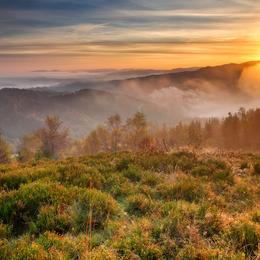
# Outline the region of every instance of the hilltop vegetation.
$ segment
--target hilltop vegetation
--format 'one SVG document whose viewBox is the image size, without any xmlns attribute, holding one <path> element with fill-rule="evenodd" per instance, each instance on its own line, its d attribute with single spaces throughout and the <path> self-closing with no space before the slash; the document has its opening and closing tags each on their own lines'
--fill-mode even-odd
<svg viewBox="0 0 260 260">
<path fill-rule="evenodd" d="M 0 203 L 0 259 L 203 259 L 255 259 L 259 257 L 260 227 L 260 210 L 259 206 L 260 192 L 260 162 L 258 157 L 252 154 L 244 155 L 234 153 L 220 154 L 195 154 L 183 151 L 174 153 L 136 153 L 132 152 L 110 153 L 53 161 L 45 159 L 23 164 L 19 163 L 2 164 L 0 168 L 0 188 L 1 192 Z"/>
</svg>

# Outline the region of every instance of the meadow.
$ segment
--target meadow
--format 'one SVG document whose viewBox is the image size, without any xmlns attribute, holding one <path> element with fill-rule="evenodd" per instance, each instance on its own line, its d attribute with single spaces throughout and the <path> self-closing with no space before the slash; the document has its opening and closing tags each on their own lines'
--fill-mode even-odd
<svg viewBox="0 0 260 260">
<path fill-rule="evenodd" d="M 0 259 L 96 259 L 130 259 L 260 259 L 260 157 L 254 154 L 226 153 L 195 153 L 184 151 L 167 153 L 145 152 L 139 153 L 130 152 L 110 153 L 54 161 L 45 159 L 26 163 L 13 162 L 0 165 Z"/>
</svg>

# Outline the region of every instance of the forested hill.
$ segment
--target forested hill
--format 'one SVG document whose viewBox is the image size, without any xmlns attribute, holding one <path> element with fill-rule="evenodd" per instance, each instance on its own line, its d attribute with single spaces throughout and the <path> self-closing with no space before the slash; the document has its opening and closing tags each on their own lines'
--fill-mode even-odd
<svg viewBox="0 0 260 260">
<path fill-rule="evenodd" d="M 242 64 L 231 64 L 214 67 L 208 67 L 193 71 L 188 71 L 168 74 L 143 77 L 119 81 L 101 82 L 95 82 L 93 86 L 87 85 L 85 91 L 83 82 L 81 84 L 82 90 L 73 92 L 73 83 L 67 86 L 62 86 L 63 92 L 55 92 L 55 89 L 46 88 L 46 91 L 34 89 L 27 90 L 11 89 L 4 89 L 0 90 L 0 128 L 2 133 L 11 140 L 15 140 L 23 135 L 36 129 L 43 125 L 44 118 L 48 115 L 57 115 L 63 120 L 65 125 L 70 128 L 74 136 L 78 137 L 86 134 L 109 116 L 116 113 L 120 114 L 122 117 L 126 117 L 138 111 L 144 112 L 150 120 L 157 122 L 173 124 L 199 114 L 193 106 L 197 106 L 206 102 L 211 102 L 214 109 L 229 109 L 228 105 L 239 106 L 231 102 L 239 97 L 248 98 L 247 94 L 241 95 L 241 89 L 238 85 L 239 80 L 242 72 L 247 68 L 253 67 L 258 62 L 251 62 Z M 223 105 L 222 103 L 224 99 L 225 95 L 227 104 Z M 202 107 L 200 110 L 207 111 L 207 107 Z"/>
</svg>

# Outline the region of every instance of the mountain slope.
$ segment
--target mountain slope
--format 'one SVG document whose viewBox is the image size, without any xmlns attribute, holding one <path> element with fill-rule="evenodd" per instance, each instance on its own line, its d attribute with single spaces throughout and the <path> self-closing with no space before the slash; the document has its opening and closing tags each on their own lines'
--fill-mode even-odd
<svg viewBox="0 0 260 260">
<path fill-rule="evenodd" d="M 149 119 L 156 121 L 173 123 L 183 119 L 195 116 L 202 116 L 205 111 L 209 111 L 213 113 L 219 109 L 229 110 L 234 100 L 233 107 L 238 108 L 243 104 L 239 98 L 245 98 L 245 93 L 242 93 L 238 85 L 241 75 L 245 69 L 254 66 L 260 62 L 250 62 L 241 64 L 231 64 L 213 67 L 202 68 L 195 71 L 186 71 L 121 80 L 102 82 L 89 83 L 84 86 L 84 82 L 67 85 L 62 87 L 63 92 L 51 91 L 50 87 L 44 90 L 31 89 L 27 90 L 21 89 L 4 89 L 0 90 L 0 129 L 7 137 L 14 140 L 29 132 L 42 126 L 44 118 L 48 115 L 58 115 L 71 130 L 72 135 L 77 137 L 85 135 L 98 124 L 102 122 L 109 116 L 115 113 L 118 113 L 125 118 L 139 110 L 147 114 Z M 81 90 L 74 92 L 74 87 Z"/>
</svg>

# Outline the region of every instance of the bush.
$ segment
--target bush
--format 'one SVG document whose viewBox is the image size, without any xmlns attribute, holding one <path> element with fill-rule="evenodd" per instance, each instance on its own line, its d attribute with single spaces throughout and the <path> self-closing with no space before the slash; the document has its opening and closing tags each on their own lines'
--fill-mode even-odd
<svg viewBox="0 0 260 260">
<path fill-rule="evenodd" d="M 158 172 L 171 172 L 175 170 L 176 166 L 176 160 L 175 156 L 171 155 L 157 154 L 147 155 L 149 154 L 144 154 L 136 159 L 137 163 L 146 170 Z"/>
<path fill-rule="evenodd" d="M 213 177 L 212 175 L 214 181 L 223 182 L 225 182 L 229 184 L 234 184 L 234 178 L 230 171 L 231 170 L 225 169 L 227 170 L 219 170 L 215 172 L 214 171 Z"/>
<path fill-rule="evenodd" d="M 10 237 L 11 237 L 12 230 L 12 226 L 3 224 L 4 223 L 0 223 L 0 240 L 2 239 L 6 239 Z"/>
<path fill-rule="evenodd" d="M 241 223 L 231 227 L 228 238 L 231 239 L 236 250 L 244 252 L 247 256 L 253 256 L 255 255 L 258 248 L 258 243 L 260 242 L 260 238 L 255 227 L 255 226 L 252 225 L 247 223 Z"/>
<path fill-rule="evenodd" d="M 231 205 L 230 205 L 233 210 L 243 211 L 247 209 L 252 207 L 254 205 L 253 194 L 248 188 L 245 184 L 240 184 L 233 189 L 231 193 L 227 199 L 228 200 L 230 201 Z"/>
<path fill-rule="evenodd" d="M 89 252 L 88 252 L 84 255 L 85 259 L 100 260 L 115 260 L 119 259 L 118 256 L 118 255 L 115 250 L 108 248 L 104 246 L 100 246 L 100 247 L 95 248 Z"/>
<path fill-rule="evenodd" d="M 122 237 L 118 237 L 116 241 L 112 244 L 117 250 L 118 254 L 126 259 L 149 259 L 153 260 L 162 259 L 163 254 L 161 249 L 159 245 L 155 243 L 150 233 L 150 229 L 145 220 L 140 220 L 140 222 L 133 226 L 129 233 L 124 233 Z"/>
<path fill-rule="evenodd" d="M 212 173 L 211 169 L 208 166 L 204 165 L 199 165 L 201 166 L 197 166 L 192 169 L 191 174 L 194 176 L 199 176 L 197 177 L 206 176 L 210 176 Z"/>
<path fill-rule="evenodd" d="M 141 173 L 140 169 L 133 165 L 130 165 L 127 169 L 122 172 L 124 176 L 133 182 L 137 182 L 141 180 Z"/>
<path fill-rule="evenodd" d="M 145 185 L 148 185 L 152 187 L 156 186 L 161 180 L 162 182 L 162 178 L 155 174 L 156 173 L 150 172 L 144 172 L 142 176 L 142 178 L 141 183 Z"/>
<path fill-rule="evenodd" d="M 63 234 L 67 232 L 71 229 L 71 217 L 68 212 L 66 205 L 60 205 L 54 206 L 48 205 L 42 206 L 39 211 L 39 213 L 35 222 L 35 227 L 37 231 L 37 233 L 41 233 L 45 231 L 52 231 L 56 232 L 60 234 Z"/>
<path fill-rule="evenodd" d="M 163 221 L 162 228 L 162 232 L 167 234 L 170 238 L 175 240 L 177 244 L 181 244 L 181 243 L 186 235 L 187 235 L 187 227 L 190 223 L 189 218 L 186 217 L 180 209 L 176 208 L 177 209 L 172 210 L 169 214 Z"/>
<path fill-rule="evenodd" d="M 176 183 L 169 185 L 170 184 L 159 185 L 157 191 L 158 195 L 164 199 L 169 200 L 185 200 L 191 202 L 197 202 L 204 198 L 207 194 L 204 187 L 199 182 L 194 179 L 192 179 L 186 178 L 188 179 L 184 179 L 176 181 Z"/>
<path fill-rule="evenodd" d="M 52 184 L 36 182 L 21 186 L 17 191 L 12 191 L 2 196 L 0 202 L 0 218 L 6 223 L 13 225 L 15 231 L 19 233 L 25 231 L 29 223 L 36 219 L 40 207 L 45 204 L 56 204 L 68 202 L 73 195 L 72 191 L 71 193 L 62 186 L 57 184 Z"/>
<path fill-rule="evenodd" d="M 247 162 L 242 162 L 240 166 L 240 169 L 243 170 L 250 168 L 249 163 Z"/>
<path fill-rule="evenodd" d="M 213 159 L 210 159 L 205 162 L 205 163 L 212 171 L 217 170 L 226 170 L 227 168 L 227 166 L 225 162 Z"/>
<path fill-rule="evenodd" d="M 216 235 L 219 235 L 223 230 L 223 224 L 220 215 L 216 212 L 208 212 L 205 216 L 205 218 L 200 221 L 200 226 L 199 228 L 202 235 L 206 237 L 212 237 Z"/>
<path fill-rule="evenodd" d="M 16 241 L 12 244 L 10 245 L 12 249 L 11 254 L 12 255 L 9 255 L 7 259 L 20 260 L 33 260 L 44 259 L 48 259 L 48 254 L 41 245 L 34 243 L 36 242 L 31 242 L 29 237 L 27 236 Z"/>
<path fill-rule="evenodd" d="M 256 223 L 260 224 L 260 210 L 255 212 L 254 212 L 252 216 L 252 221 L 254 221 Z"/>
<path fill-rule="evenodd" d="M 177 158 L 176 161 L 176 165 L 182 170 L 186 172 L 192 170 L 193 167 L 197 164 L 197 160 L 193 153 L 182 152 L 180 153 L 176 153 L 175 156 Z"/>
<path fill-rule="evenodd" d="M 0 163 L 6 163 L 10 162 L 11 157 L 10 148 L 6 141 L 5 141 L 1 135 L 0 136 Z"/>
<path fill-rule="evenodd" d="M 128 213 L 139 216 L 142 215 L 149 213 L 150 213 L 153 208 L 154 208 L 155 204 L 153 201 L 144 195 L 142 194 L 136 194 L 138 195 L 133 195 L 128 197 L 127 200 L 127 207 L 126 209 Z"/>
<path fill-rule="evenodd" d="M 79 194 L 78 198 L 75 202 L 72 207 L 72 216 L 73 220 L 74 228 L 76 232 L 85 232 L 87 227 L 87 223 L 92 225 L 93 228 L 102 228 L 107 220 L 114 217 L 119 215 L 120 213 L 119 207 L 116 201 L 108 194 L 99 191 L 94 189 L 89 189 Z"/>
<path fill-rule="evenodd" d="M 64 166 L 60 166 L 58 169 L 58 180 L 63 183 L 70 185 L 79 186 L 79 187 L 92 188 L 101 189 L 103 185 L 104 181 L 104 179 L 100 172 L 96 169 L 92 167 L 87 167 L 86 165 L 78 163 L 73 163 Z"/>
<path fill-rule="evenodd" d="M 254 174 L 256 175 L 260 175 L 260 162 L 256 162 L 254 165 Z"/>
<path fill-rule="evenodd" d="M 23 184 L 37 180 L 46 177 L 52 177 L 53 172 L 51 168 L 49 169 L 48 167 L 35 169 L 36 168 L 31 167 L 27 167 L 22 169 L 16 170 L 16 169 L 5 174 L 0 175 L 0 185 L 4 188 L 9 190 L 13 189 L 17 189 Z"/>
<path fill-rule="evenodd" d="M 134 183 L 130 182 L 129 179 L 119 174 L 115 173 L 116 174 L 109 174 L 105 181 L 104 190 L 109 193 L 115 198 L 122 197 L 133 192 L 135 188 L 135 187 Z"/>
<path fill-rule="evenodd" d="M 50 232 L 45 232 L 38 237 L 36 241 L 38 245 L 42 246 L 51 256 L 50 260 L 51 259 L 78 259 L 79 257 L 83 252 L 85 245 L 84 241 L 82 241 L 69 236 L 61 236 L 57 234 Z"/>
<path fill-rule="evenodd" d="M 130 163 L 130 159 L 126 158 L 124 158 L 120 160 L 116 165 L 116 171 L 120 171 L 120 172 L 124 170 L 127 170 L 129 167 Z"/>
</svg>

